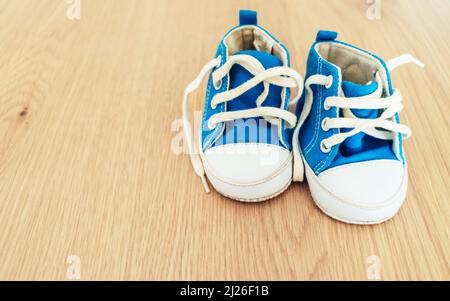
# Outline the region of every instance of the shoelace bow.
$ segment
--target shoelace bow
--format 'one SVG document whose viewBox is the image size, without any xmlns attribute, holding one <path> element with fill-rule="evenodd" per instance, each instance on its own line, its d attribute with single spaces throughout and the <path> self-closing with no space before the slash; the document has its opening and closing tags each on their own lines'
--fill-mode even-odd
<svg viewBox="0 0 450 301">
<path fill-rule="evenodd" d="M 361 132 L 379 139 L 392 140 L 395 134 L 400 134 L 405 138 L 409 138 L 412 132 L 407 126 L 396 123 L 393 119 L 403 108 L 403 99 L 399 90 L 395 89 L 392 95 L 384 98 L 378 97 L 356 97 L 348 98 L 343 96 L 327 98 L 324 103 L 325 110 L 335 107 L 343 110 L 343 117 L 331 118 L 325 118 L 322 123 L 323 130 L 347 128 L 353 130 L 336 134 L 321 141 L 320 148 L 325 153 L 330 152 L 332 147 L 341 143 L 348 138 Z M 332 85 L 333 78 L 331 77 L 316 74 L 308 78 L 305 83 L 305 87 L 306 95 L 303 109 L 298 121 L 293 137 L 294 168 L 293 177 L 294 181 L 303 181 L 304 169 L 303 161 L 299 146 L 299 135 L 301 127 L 311 111 L 313 100 L 313 92 L 311 88 L 312 85 L 322 85 L 328 88 Z M 392 71 L 403 64 L 414 63 L 424 69 L 424 64 L 408 53 L 387 62 L 388 71 Z M 374 119 L 357 118 L 351 111 L 353 109 L 374 109 L 383 110 L 380 116 Z"/>
<path fill-rule="evenodd" d="M 254 77 L 236 88 L 216 94 L 211 101 L 211 108 L 215 109 L 219 104 L 226 103 L 238 97 L 262 82 L 264 87 L 263 91 L 256 100 L 256 108 L 236 111 L 215 113 L 208 121 L 208 127 L 212 130 L 220 123 L 246 118 L 261 117 L 274 124 L 280 120 L 284 120 L 289 128 L 294 128 L 297 123 L 297 118 L 295 114 L 281 108 L 271 107 L 261 107 L 269 93 L 270 84 L 276 85 L 286 88 L 297 88 L 297 94 L 290 100 L 289 105 L 297 104 L 303 91 L 303 78 L 294 70 L 286 66 L 267 69 L 254 57 L 247 55 L 235 55 L 230 57 L 224 65 L 219 68 L 221 61 L 220 56 L 206 64 L 195 79 L 186 87 L 183 98 L 183 116 L 184 130 L 192 165 L 196 173 L 201 179 L 206 192 L 210 192 L 205 175 L 204 168 L 196 145 L 189 115 L 189 95 L 200 87 L 205 77 L 209 75 L 214 68 L 218 68 L 212 74 L 213 85 L 217 89 L 221 88 L 222 80 L 230 71 L 235 64 L 239 64 L 252 74 Z"/>
</svg>

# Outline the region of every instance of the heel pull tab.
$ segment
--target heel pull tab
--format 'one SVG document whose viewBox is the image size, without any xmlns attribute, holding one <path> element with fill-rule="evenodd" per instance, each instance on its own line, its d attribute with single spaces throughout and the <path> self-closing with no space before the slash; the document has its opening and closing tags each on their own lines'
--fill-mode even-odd
<svg viewBox="0 0 450 301">
<path fill-rule="evenodd" d="M 257 17 L 257 13 L 256 11 L 248 10 L 241 10 L 239 14 L 239 20 L 240 26 L 249 25 L 258 25 Z"/>
<path fill-rule="evenodd" d="M 320 42 L 333 41 L 337 39 L 338 35 L 338 33 L 334 31 L 324 30 L 320 30 L 317 35 L 316 38 L 316 42 Z"/>
</svg>

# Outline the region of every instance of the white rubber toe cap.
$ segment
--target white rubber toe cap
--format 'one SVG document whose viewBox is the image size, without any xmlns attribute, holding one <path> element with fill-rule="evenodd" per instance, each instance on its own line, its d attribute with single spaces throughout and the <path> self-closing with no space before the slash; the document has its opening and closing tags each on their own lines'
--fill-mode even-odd
<svg viewBox="0 0 450 301">
<path fill-rule="evenodd" d="M 406 166 L 399 161 L 389 160 L 376 160 L 345 165 L 333 168 L 324 172 L 317 176 L 307 167 L 307 174 L 308 180 L 313 197 L 319 207 L 327 214 L 339 220 L 350 223 L 363 224 L 373 224 L 380 223 L 393 217 L 400 208 L 406 196 L 407 184 L 407 171 Z"/>
<path fill-rule="evenodd" d="M 238 200 L 245 201 L 262 201 L 273 197 L 284 191 L 291 182 L 292 174 L 292 154 L 286 149 L 276 145 L 245 143 L 238 144 L 228 144 L 217 146 L 207 150 L 203 156 L 204 165 L 206 173 L 210 181 L 217 191 L 228 197 Z"/>
</svg>

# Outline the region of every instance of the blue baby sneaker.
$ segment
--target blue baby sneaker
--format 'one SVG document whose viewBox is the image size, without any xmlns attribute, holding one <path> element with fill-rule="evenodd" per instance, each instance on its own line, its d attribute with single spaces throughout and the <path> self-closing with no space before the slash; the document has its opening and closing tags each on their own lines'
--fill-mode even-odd
<svg viewBox="0 0 450 301">
<path fill-rule="evenodd" d="M 402 98 L 399 90 L 392 87 L 390 75 L 390 71 L 403 64 L 413 62 L 423 67 L 422 63 L 410 55 L 404 55 L 387 62 L 363 50 L 336 40 L 338 33 L 327 31 L 320 31 L 311 49 L 308 60 L 305 86 L 300 105 L 297 106 L 298 124 L 293 135 L 294 169 L 293 180 L 302 181 L 305 172 L 314 201 L 326 214 L 340 221 L 358 224 L 371 224 L 380 223 L 393 217 L 398 211 L 405 199 L 407 190 L 407 166 L 403 151 L 402 140 L 410 136 L 411 132 L 407 126 L 400 124 L 398 113 L 403 109 Z"/>
<path fill-rule="evenodd" d="M 292 181 L 292 149 L 291 145 L 292 133 L 297 121 L 297 116 L 289 111 L 289 105 L 295 104 L 301 97 L 303 86 L 303 79 L 297 72 L 290 68 L 290 60 L 288 51 L 279 41 L 258 25 L 256 11 L 240 11 L 240 25 L 229 31 L 221 41 L 214 59 L 207 63 L 196 79 L 187 86 L 183 100 L 183 110 L 184 130 L 192 164 L 196 173 L 202 180 L 206 191 L 209 191 L 206 176 L 217 191 L 226 196 L 236 200 L 254 202 L 269 199 L 283 192 Z M 203 116 L 201 124 L 201 135 L 196 143 L 189 115 L 189 95 L 200 86 L 206 76 L 208 79 Z M 291 98 L 291 88 L 296 88 L 296 93 Z"/>
</svg>

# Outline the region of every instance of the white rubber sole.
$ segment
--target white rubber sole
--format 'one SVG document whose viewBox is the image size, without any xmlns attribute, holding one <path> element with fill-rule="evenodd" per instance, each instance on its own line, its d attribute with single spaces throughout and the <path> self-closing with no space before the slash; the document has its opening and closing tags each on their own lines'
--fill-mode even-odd
<svg viewBox="0 0 450 301">
<path fill-rule="evenodd" d="M 215 174 L 205 165 L 205 172 L 210 182 L 216 191 L 228 198 L 242 202 L 249 202 L 253 203 L 258 202 L 262 202 L 273 198 L 281 194 L 290 186 L 292 179 L 292 157 L 289 158 L 278 170 L 271 175 L 254 183 L 247 183 L 243 184 L 219 177 Z"/>
<path fill-rule="evenodd" d="M 217 190 L 220 194 L 232 200 L 244 203 L 257 203 L 267 201 L 272 199 L 280 195 L 287 190 L 292 182 L 290 180 L 286 185 L 285 187 L 280 190 L 269 196 L 264 197 L 257 199 L 242 199 L 231 196 Z"/>
<path fill-rule="evenodd" d="M 318 178 L 307 164 L 305 164 L 305 171 L 307 179 L 314 202 L 324 213 L 332 218 L 345 223 L 361 225 L 371 225 L 383 223 L 395 216 L 403 204 L 406 197 L 407 187 L 407 173 L 406 168 L 401 185 L 397 191 L 389 200 L 385 201 L 379 205 L 366 206 L 363 204 L 353 202 L 349 202 L 338 197 L 324 187 Z"/>
</svg>

